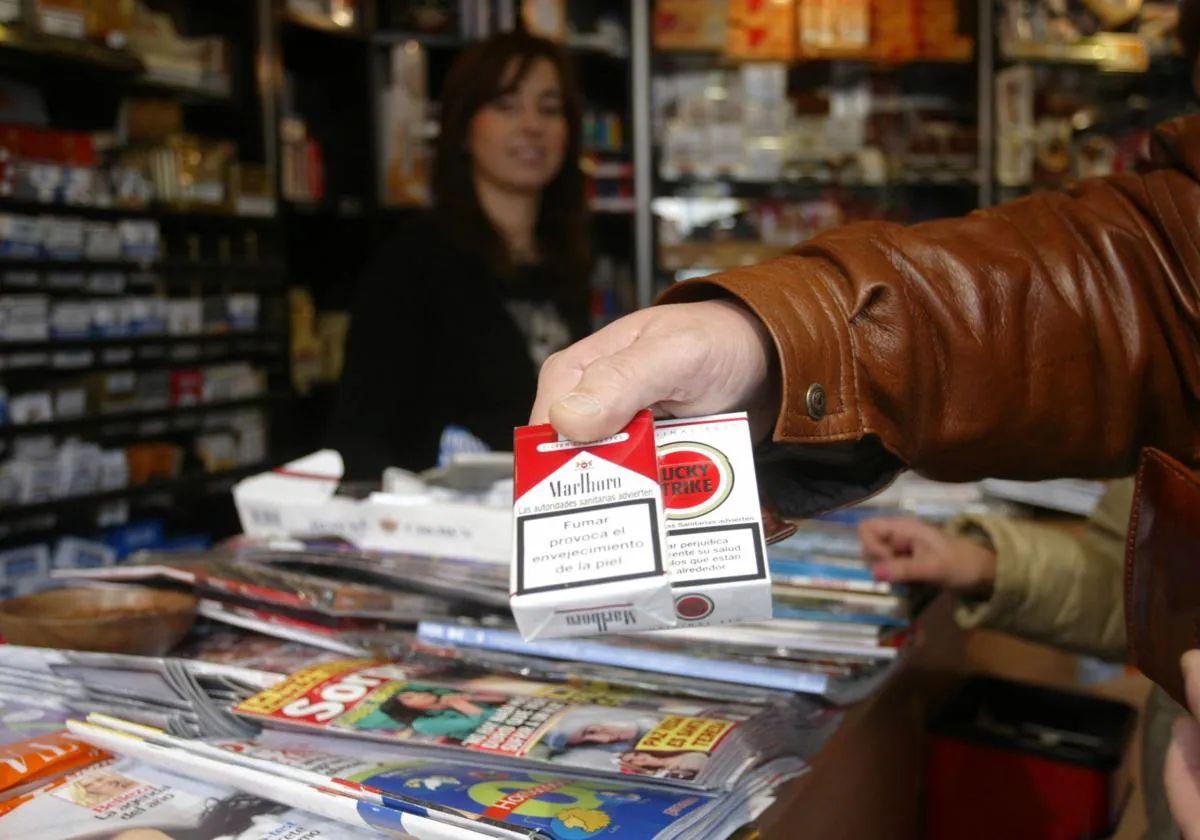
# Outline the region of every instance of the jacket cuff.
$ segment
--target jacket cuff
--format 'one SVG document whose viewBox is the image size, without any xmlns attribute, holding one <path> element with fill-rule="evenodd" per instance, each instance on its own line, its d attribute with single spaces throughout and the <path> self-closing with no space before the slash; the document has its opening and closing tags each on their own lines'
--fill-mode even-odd
<svg viewBox="0 0 1200 840">
<path fill-rule="evenodd" d="M 776 345 L 781 369 L 781 408 L 773 436 L 776 443 L 803 444 L 857 440 L 864 435 L 857 397 L 854 354 L 848 315 L 832 292 L 837 283 L 836 272 L 822 257 L 784 256 L 755 266 L 728 271 L 700 279 L 682 282 L 667 289 L 656 303 L 682 303 L 732 296 L 755 314 L 768 329 Z"/>
<path fill-rule="evenodd" d="M 1018 549 L 1004 520 L 986 516 L 962 516 L 951 521 L 945 528 L 954 536 L 966 536 L 973 532 L 983 532 L 996 554 L 996 574 L 991 597 L 986 600 L 960 599 L 955 614 L 956 622 L 965 629 L 981 627 L 1003 629 L 1012 625 L 1028 595 L 1031 583 L 1028 554 Z"/>
</svg>

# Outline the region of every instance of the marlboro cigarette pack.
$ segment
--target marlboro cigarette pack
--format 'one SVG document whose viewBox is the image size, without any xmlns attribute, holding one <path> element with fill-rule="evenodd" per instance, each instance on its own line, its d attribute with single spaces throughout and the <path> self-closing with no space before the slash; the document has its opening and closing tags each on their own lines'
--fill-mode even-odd
<svg viewBox="0 0 1200 840">
<path fill-rule="evenodd" d="M 659 420 L 655 429 L 660 481 L 664 502 L 668 566 L 679 624 L 689 626 L 765 620 L 772 617 L 771 588 L 747 415 L 740 413 L 679 420 Z"/>
<path fill-rule="evenodd" d="M 574 636 L 668 628 L 676 625 L 675 608 L 664 554 L 662 492 L 659 484 L 653 420 L 649 411 L 640 412 L 620 434 L 584 445 L 561 439 L 549 424 L 518 428 L 514 435 L 514 545 L 510 604 L 520 632 L 527 639 Z"/>
</svg>

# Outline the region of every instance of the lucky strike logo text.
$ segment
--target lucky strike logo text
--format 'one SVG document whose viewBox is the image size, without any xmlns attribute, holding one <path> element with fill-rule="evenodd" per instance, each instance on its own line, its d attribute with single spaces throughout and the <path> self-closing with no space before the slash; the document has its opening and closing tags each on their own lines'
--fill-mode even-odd
<svg viewBox="0 0 1200 840">
<path fill-rule="evenodd" d="M 698 507 L 711 499 L 717 492 L 721 482 L 720 468 L 709 456 L 692 449 L 680 449 L 664 454 L 659 461 L 659 479 L 663 493 L 665 506 L 672 510 Z"/>
</svg>

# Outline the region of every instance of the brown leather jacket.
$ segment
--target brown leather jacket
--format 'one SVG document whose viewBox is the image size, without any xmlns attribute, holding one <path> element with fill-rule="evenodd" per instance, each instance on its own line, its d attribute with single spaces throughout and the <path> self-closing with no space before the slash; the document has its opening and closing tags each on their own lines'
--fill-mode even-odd
<svg viewBox="0 0 1200 840">
<path fill-rule="evenodd" d="M 959 218 L 903 227 L 888 223 L 859 223 L 816 237 L 786 257 L 674 286 L 662 299 L 673 303 L 731 293 L 767 324 L 780 351 L 783 406 L 774 433 L 776 456 L 790 465 L 768 481 L 784 509 L 799 514 L 849 501 L 882 487 L 902 464 L 947 481 L 985 477 L 1124 476 L 1134 472 L 1139 447 L 1152 444 L 1188 462 L 1200 462 L 1200 115 L 1165 122 L 1155 131 L 1150 171 L 1085 181 L 1068 193 L 1044 193 Z M 814 384 L 823 387 L 826 406 L 812 397 Z"/>
</svg>

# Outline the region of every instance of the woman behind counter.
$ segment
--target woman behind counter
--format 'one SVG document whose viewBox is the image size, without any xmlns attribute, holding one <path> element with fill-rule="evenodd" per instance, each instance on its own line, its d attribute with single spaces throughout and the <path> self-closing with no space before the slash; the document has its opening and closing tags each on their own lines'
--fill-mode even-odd
<svg viewBox="0 0 1200 840">
<path fill-rule="evenodd" d="M 345 367 L 328 443 L 343 454 L 348 479 L 377 481 L 387 465 L 419 470 L 436 464 L 442 432 L 451 425 L 463 428 L 494 449 L 511 450 L 512 428 L 525 423 L 543 359 L 585 334 L 588 256 L 583 181 L 578 165 L 581 148 L 579 96 L 563 54 L 552 42 L 521 33 L 504 33 L 474 45 L 458 57 L 446 78 L 433 176 L 434 208 L 379 250 L 362 280 L 353 309 Z"/>
</svg>

